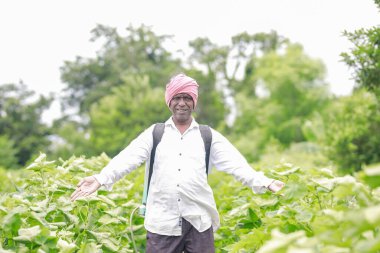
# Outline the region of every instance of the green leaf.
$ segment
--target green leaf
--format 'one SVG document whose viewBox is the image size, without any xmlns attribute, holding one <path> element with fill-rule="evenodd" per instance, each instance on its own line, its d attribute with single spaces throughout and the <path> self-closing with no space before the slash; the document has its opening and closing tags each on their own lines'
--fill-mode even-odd
<svg viewBox="0 0 380 253">
<path fill-rule="evenodd" d="M 3 218 L 2 225 L 1 224 L 2 229 L 6 232 L 10 232 L 14 235 L 16 235 L 20 228 L 22 224 L 22 221 L 20 215 L 17 211 L 12 211 L 14 212 L 11 212 Z"/>
<path fill-rule="evenodd" d="M 46 154 L 42 153 L 40 153 L 39 157 L 37 157 L 27 168 L 26 166 L 26 170 L 32 170 L 37 172 L 40 171 L 47 171 L 55 167 L 55 161 L 46 161 Z"/>
<path fill-rule="evenodd" d="M 100 223 L 104 225 L 112 224 L 116 224 L 120 223 L 120 220 L 114 217 L 110 217 L 109 215 L 104 215 L 97 221 Z"/>
<path fill-rule="evenodd" d="M 62 239 L 59 239 L 57 243 L 57 247 L 60 251 L 58 252 L 63 253 L 70 253 L 75 252 L 75 251 L 77 247 L 75 243 L 70 243 Z"/>
<path fill-rule="evenodd" d="M 89 242 L 91 243 L 86 243 L 82 244 L 79 251 L 77 252 L 80 253 L 92 253 L 97 252 L 99 251 L 99 247 L 93 242 Z"/>
<path fill-rule="evenodd" d="M 102 244 L 103 246 L 112 251 L 117 252 L 119 248 L 117 245 L 118 244 L 117 241 L 112 238 L 112 234 L 111 234 L 107 232 L 96 232 L 88 230 L 87 232 L 91 235 L 94 236 L 98 243 Z"/>
<path fill-rule="evenodd" d="M 364 209 L 364 214 L 365 218 L 368 222 L 369 223 L 374 226 L 379 226 L 380 222 L 380 205 L 376 205 L 378 206 L 375 206 Z"/>
<path fill-rule="evenodd" d="M 293 166 L 289 164 L 288 166 L 292 168 L 289 169 L 284 171 L 277 171 L 273 170 L 272 173 L 275 174 L 282 176 L 286 176 L 292 174 L 293 174 L 301 169 L 298 167 L 293 167 Z"/>
<path fill-rule="evenodd" d="M 277 230 L 273 230 L 272 233 L 272 239 L 266 242 L 265 243 L 257 252 L 258 253 L 272 253 L 274 252 L 279 253 L 283 252 L 285 253 L 287 252 L 286 247 L 287 249 L 287 246 L 291 245 L 296 241 L 306 237 L 305 235 L 305 231 L 298 231 L 293 233 L 287 234 L 283 234 Z"/>
<path fill-rule="evenodd" d="M 16 241 L 27 241 L 32 242 L 41 232 L 40 226 L 33 226 L 35 227 L 19 229 L 18 232 L 19 236 L 12 238 Z"/>
<path fill-rule="evenodd" d="M 278 203 L 278 199 L 274 198 L 268 198 L 254 197 L 252 201 L 260 207 L 270 207 L 276 205 Z"/>
</svg>

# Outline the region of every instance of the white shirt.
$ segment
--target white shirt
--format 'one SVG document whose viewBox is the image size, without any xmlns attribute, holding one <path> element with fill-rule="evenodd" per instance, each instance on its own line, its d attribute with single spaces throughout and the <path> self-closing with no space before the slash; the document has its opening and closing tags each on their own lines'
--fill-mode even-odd
<svg viewBox="0 0 380 253">
<path fill-rule="evenodd" d="M 207 181 L 205 162 L 205 147 L 199 129 L 199 124 L 193 119 L 189 128 L 181 135 L 171 118 L 165 122 L 165 129 L 161 142 L 157 145 L 156 154 L 147 202 L 144 226 L 149 231 L 158 234 L 176 236 L 181 235 L 180 219 L 183 218 L 190 222 L 199 232 L 203 232 L 212 226 L 215 232 L 220 225 L 219 217 L 212 191 Z M 210 166 L 230 174 L 257 193 L 263 193 L 273 180 L 268 178 L 261 172 L 257 172 L 251 168 L 245 159 L 233 145 L 217 131 L 212 128 L 212 140 L 210 154 Z M 142 133 L 117 155 L 109 163 L 95 178 L 110 191 L 115 182 L 138 167 L 144 162 L 148 161 L 153 144 L 152 130 L 153 132 L 153 125 Z"/>
</svg>

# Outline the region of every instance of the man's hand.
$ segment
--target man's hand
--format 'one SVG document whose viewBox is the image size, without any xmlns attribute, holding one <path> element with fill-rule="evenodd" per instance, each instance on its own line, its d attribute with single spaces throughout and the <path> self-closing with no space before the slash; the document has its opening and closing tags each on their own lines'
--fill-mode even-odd
<svg viewBox="0 0 380 253">
<path fill-rule="evenodd" d="M 285 183 L 282 183 L 284 182 L 278 180 L 274 180 L 268 187 L 268 189 L 274 193 L 275 193 L 282 189 L 285 185 Z"/>
<path fill-rule="evenodd" d="M 75 201 L 78 197 L 84 197 L 89 195 L 93 193 L 100 188 L 101 184 L 98 182 L 94 176 L 89 176 L 91 177 L 86 177 L 84 178 L 78 183 L 77 188 L 72 194 L 71 197 L 71 201 Z"/>
</svg>

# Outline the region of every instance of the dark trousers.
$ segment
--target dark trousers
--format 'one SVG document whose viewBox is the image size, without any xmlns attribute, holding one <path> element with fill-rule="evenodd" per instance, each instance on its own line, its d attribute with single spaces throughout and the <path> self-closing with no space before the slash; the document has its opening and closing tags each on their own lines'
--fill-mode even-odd
<svg viewBox="0 0 380 253">
<path fill-rule="evenodd" d="M 169 236 L 156 234 L 151 232 L 147 231 L 147 236 L 146 253 L 183 253 L 181 252 L 190 253 L 215 253 L 213 231 L 212 227 L 203 232 L 198 232 L 189 222 L 182 218 L 182 236 Z"/>
</svg>

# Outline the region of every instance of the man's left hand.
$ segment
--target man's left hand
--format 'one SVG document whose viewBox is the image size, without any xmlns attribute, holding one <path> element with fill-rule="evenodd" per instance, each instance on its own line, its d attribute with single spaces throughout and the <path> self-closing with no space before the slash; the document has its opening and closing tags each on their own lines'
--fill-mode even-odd
<svg viewBox="0 0 380 253">
<path fill-rule="evenodd" d="M 277 180 L 274 180 L 268 187 L 268 189 L 274 193 L 280 191 L 285 185 L 285 183 L 281 181 Z"/>
</svg>

